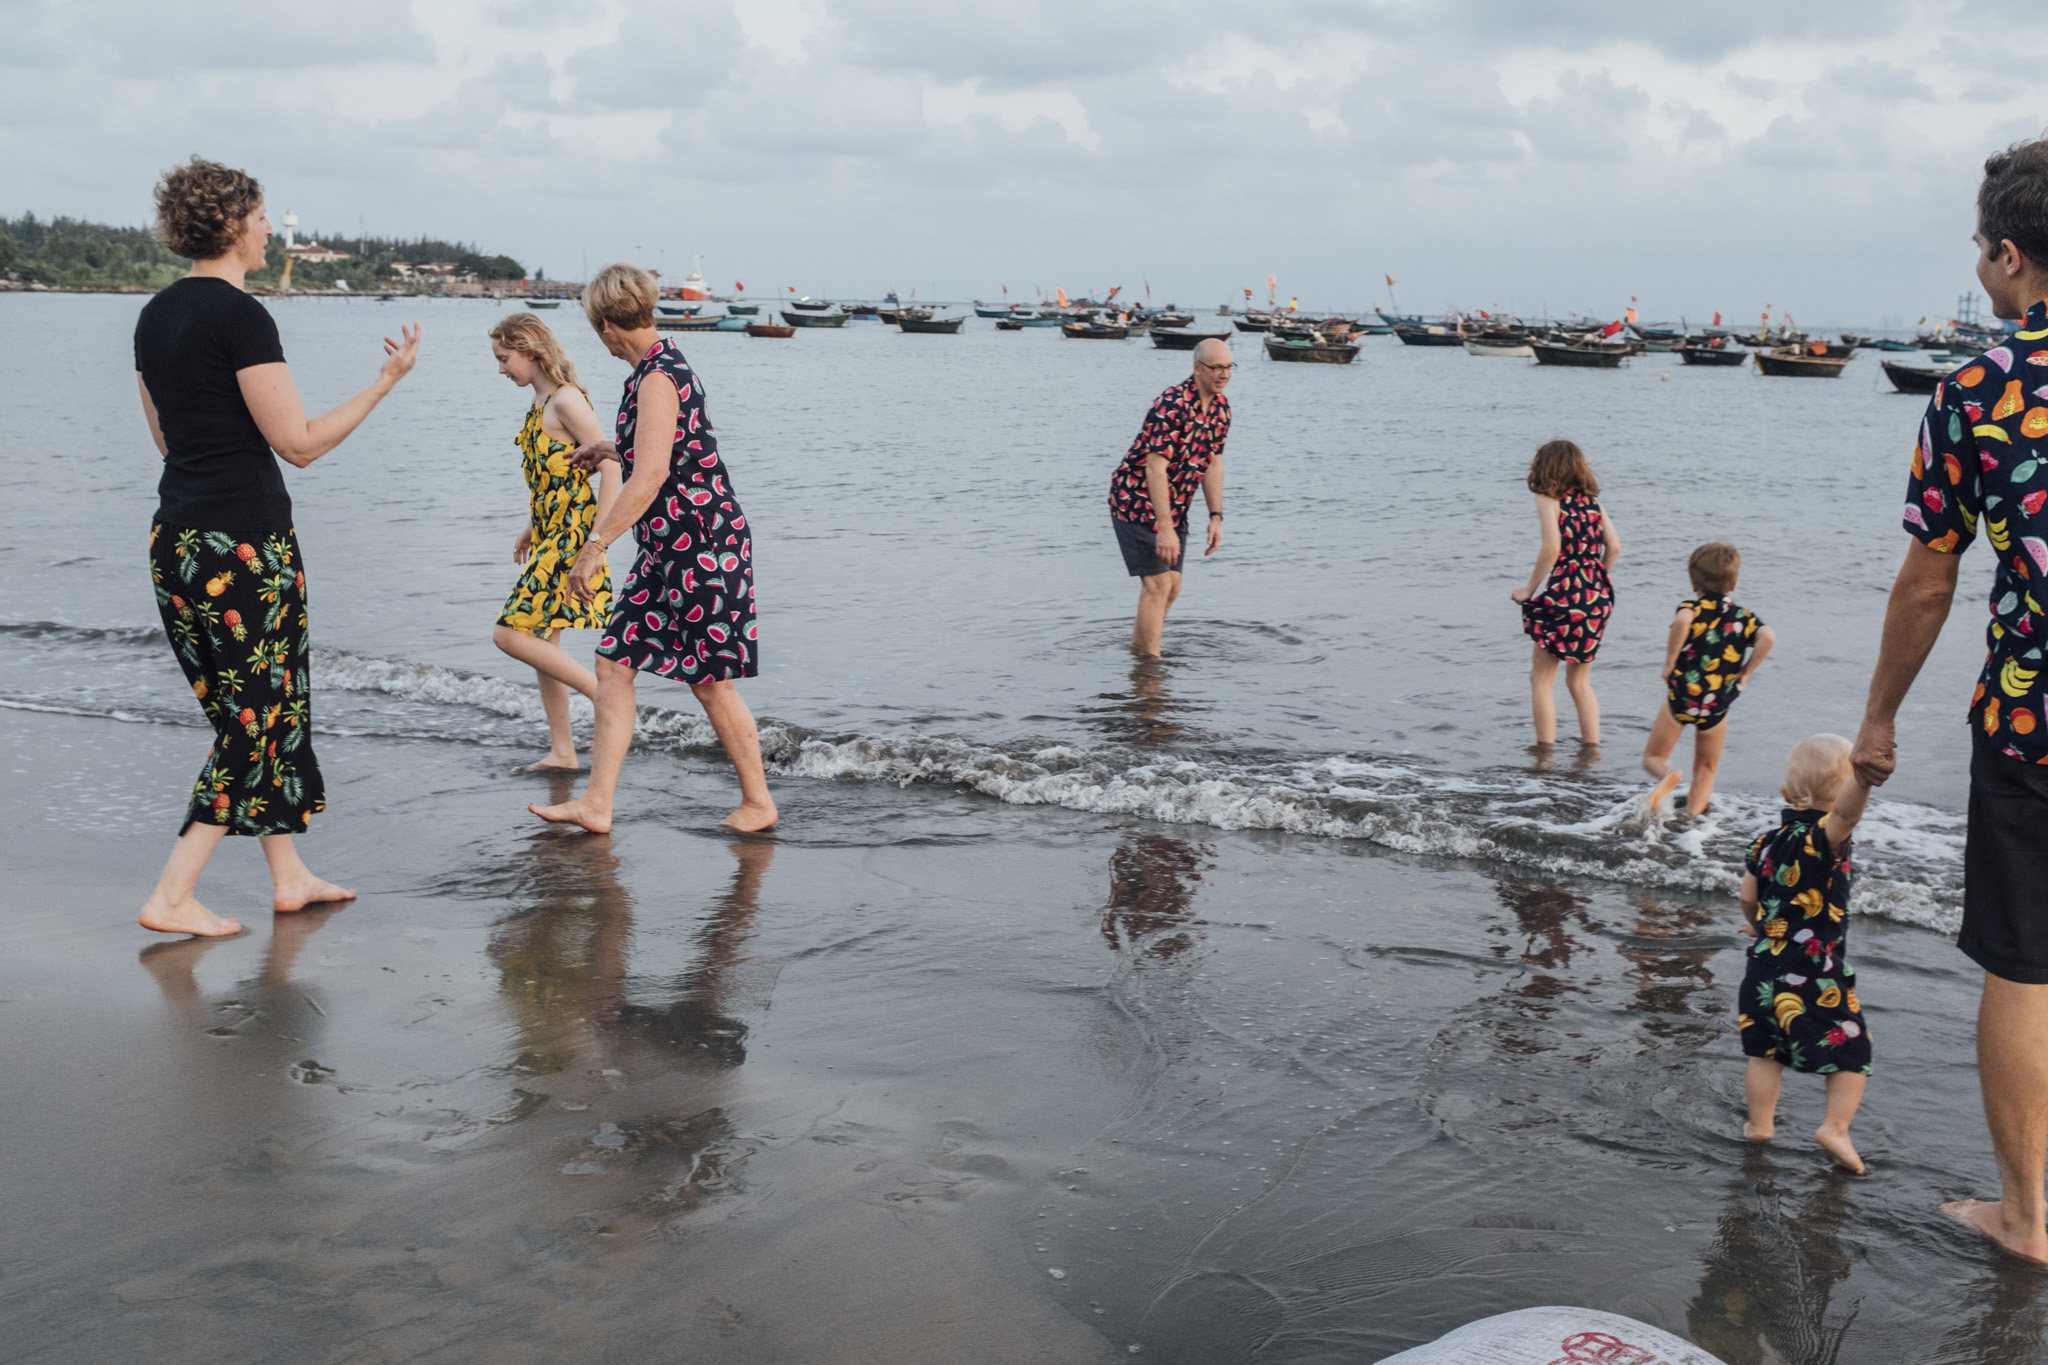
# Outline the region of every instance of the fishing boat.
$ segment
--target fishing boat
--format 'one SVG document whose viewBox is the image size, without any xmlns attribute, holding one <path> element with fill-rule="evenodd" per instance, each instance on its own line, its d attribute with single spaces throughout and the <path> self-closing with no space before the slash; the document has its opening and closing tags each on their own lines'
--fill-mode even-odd
<svg viewBox="0 0 2048 1365">
<path fill-rule="evenodd" d="M 930 316 L 914 317 L 906 313 L 899 316 L 899 327 L 904 333 L 927 334 L 958 334 L 965 320 L 965 316 L 948 319 L 935 318 Z"/>
<path fill-rule="evenodd" d="M 834 306 L 828 301 L 812 301 L 807 295 L 791 302 L 790 307 L 801 311 L 814 312 L 826 311 Z"/>
<path fill-rule="evenodd" d="M 1152 329 L 1151 338 L 1155 348 L 1170 350 L 1192 350 L 1206 340 L 1212 339 L 1227 342 L 1230 334 L 1192 332 L 1179 329 L 1161 327 Z"/>
<path fill-rule="evenodd" d="M 1238 331 L 1248 333 L 1262 333 L 1268 331 L 1273 323 L 1269 317 L 1255 316 L 1247 316 L 1233 319 L 1234 326 Z"/>
<path fill-rule="evenodd" d="M 1912 353 L 1920 351 L 1922 347 L 1915 343 L 1909 343 L 1888 339 L 1878 339 L 1870 344 L 1872 349 L 1882 352 L 1893 353 Z"/>
<path fill-rule="evenodd" d="M 657 305 L 656 311 L 662 315 L 676 317 L 696 317 L 702 312 L 702 304 L 698 305 L 687 307 L 679 306 Z"/>
<path fill-rule="evenodd" d="M 1845 332 L 1840 334 L 1840 340 L 1844 347 L 1851 350 L 1870 347 L 1874 345 L 1874 339 L 1869 336 Z"/>
<path fill-rule="evenodd" d="M 1745 363 L 1750 353 L 1738 347 L 1724 344 L 1726 338 L 1716 338 L 1705 342 L 1689 342 L 1673 348 L 1685 364 L 1708 366 L 1739 366 Z"/>
<path fill-rule="evenodd" d="M 1102 339 L 1125 340 L 1130 333 L 1127 326 L 1091 322 L 1061 324 L 1062 335 L 1070 339 Z"/>
<path fill-rule="evenodd" d="M 844 312 L 826 313 L 794 311 L 786 311 L 782 313 L 784 322 L 793 327 L 817 328 L 842 327 L 850 315 Z"/>
<path fill-rule="evenodd" d="M 529 307 L 538 310 L 549 310 L 561 308 L 561 300 L 540 301 L 529 300 Z"/>
<path fill-rule="evenodd" d="M 1618 368 L 1631 355 L 1632 347 L 1532 341 L 1531 348 L 1538 362 L 1545 365 L 1590 368 Z"/>
<path fill-rule="evenodd" d="M 1777 376 L 1838 377 L 1852 358 L 1852 353 L 1839 347 L 1829 348 L 1826 342 L 1815 341 L 1804 345 L 1787 345 L 1764 351 L 1753 351 L 1758 369 L 1763 374 Z"/>
<path fill-rule="evenodd" d="M 1440 347 L 1462 347 L 1464 340 L 1463 336 L 1455 329 L 1438 324 L 1403 324 L 1393 325 L 1393 332 L 1403 344 L 1411 346 Z"/>
<path fill-rule="evenodd" d="M 1535 354 L 1529 341 L 1519 341 L 1483 339 L 1466 339 L 1463 343 L 1464 349 L 1471 355 L 1489 358 L 1530 358 Z"/>
<path fill-rule="evenodd" d="M 707 318 L 656 318 L 655 327 L 663 331 L 693 332 L 738 331 L 745 330 L 745 319 L 721 315 Z"/>
<path fill-rule="evenodd" d="M 1025 321 L 1012 318 L 1001 318 L 996 321 L 996 329 L 1003 331 L 1022 331 L 1029 324 Z"/>
<path fill-rule="evenodd" d="M 1152 327 L 1165 328 L 1184 328 L 1192 325 L 1194 318 L 1192 314 L 1161 311 L 1154 313 L 1142 313 L 1137 316 Z"/>
<path fill-rule="evenodd" d="M 729 314 L 744 316 L 753 316 L 758 315 L 760 306 L 756 304 L 728 303 L 726 307 Z"/>
<path fill-rule="evenodd" d="M 1033 327 L 1038 328 L 1063 326 L 1063 321 L 1058 315 L 1046 314 L 1032 315 L 1028 314 L 1019 314 L 1014 319 L 1026 327 Z"/>
<path fill-rule="evenodd" d="M 983 318 L 1000 319 L 1010 316 L 1014 309 L 1012 305 L 992 306 L 984 305 L 979 300 L 975 300 L 973 306 L 975 316 Z"/>
<path fill-rule="evenodd" d="M 748 335 L 755 337 L 788 338 L 793 336 L 796 329 L 790 326 L 771 322 L 751 322 L 744 325 Z"/>
<path fill-rule="evenodd" d="M 1334 364 L 1349 364 L 1354 362 L 1360 349 L 1359 343 L 1317 337 L 1308 339 L 1281 338 L 1269 336 L 1264 341 L 1264 348 L 1269 359 L 1277 361 Z"/>
<path fill-rule="evenodd" d="M 1903 393 L 1930 393 L 1948 376 L 1948 369 L 1908 364 L 1890 360 L 1880 360 L 1880 366 L 1897 391 Z"/>
</svg>

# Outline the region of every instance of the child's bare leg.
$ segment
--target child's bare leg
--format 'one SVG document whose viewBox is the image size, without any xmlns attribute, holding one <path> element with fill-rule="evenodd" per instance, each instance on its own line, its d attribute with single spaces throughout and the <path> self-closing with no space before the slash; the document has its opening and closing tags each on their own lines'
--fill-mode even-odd
<svg viewBox="0 0 2048 1365">
<path fill-rule="evenodd" d="M 526 767 L 523 771 L 543 771 L 555 769 L 576 769 L 579 765 L 570 714 L 570 689 L 566 684 L 537 671 L 536 675 L 550 738 L 550 747 L 546 758 Z"/>
<path fill-rule="evenodd" d="M 1647 807 L 1653 811 L 1662 806 L 1680 781 L 1679 775 L 1669 762 L 1684 728 L 1672 715 L 1668 706 L 1659 709 L 1643 755 L 1642 764 L 1646 772 L 1659 780 L 1646 802 Z"/>
<path fill-rule="evenodd" d="M 1696 729 L 1692 781 L 1688 790 L 1687 809 L 1694 817 L 1704 814 L 1712 795 L 1730 721 L 1725 716 L 1721 723 L 1709 729 Z"/>
<path fill-rule="evenodd" d="M 1575 706 L 1583 743 L 1596 746 L 1601 743 L 1599 706 L 1590 682 L 1591 661 L 1570 661 L 1565 664 L 1565 682 Z"/>
<path fill-rule="evenodd" d="M 596 679 L 593 673 L 579 664 L 554 642 L 559 630 L 537 635 L 499 625 L 494 627 L 493 642 L 501 651 L 594 700 L 596 693 Z"/>
<path fill-rule="evenodd" d="M 1546 745 L 1555 743 L 1556 713 L 1554 689 L 1558 660 L 1539 645 L 1533 648 L 1530 677 L 1533 720 L 1537 742 Z"/>
<path fill-rule="evenodd" d="M 196 899 L 196 884 L 207 863 L 225 835 L 225 826 L 196 823 L 189 824 L 178 840 L 156 886 L 138 915 L 140 925 L 155 932 L 211 937 L 232 935 L 241 932 L 238 919 L 218 916 Z"/>
<path fill-rule="evenodd" d="M 1784 1069 L 1783 1064 L 1768 1058 L 1752 1057 L 1748 1059 L 1745 1075 L 1745 1093 L 1748 1115 L 1744 1128 L 1744 1139 L 1755 1141 L 1768 1141 L 1774 1136 L 1775 1116 Z"/>
<path fill-rule="evenodd" d="M 1816 1131 L 1816 1139 L 1838 1164 L 1856 1174 L 1864 1174 L 1865 1167 L 1849 1136 L 1849 1126 L 1860 1104 L 1868 1078 L 1860 1072 L 1833 1072 L 1826 1077 L 1826 1110 L 1824 1121 Z"/>
</svg>

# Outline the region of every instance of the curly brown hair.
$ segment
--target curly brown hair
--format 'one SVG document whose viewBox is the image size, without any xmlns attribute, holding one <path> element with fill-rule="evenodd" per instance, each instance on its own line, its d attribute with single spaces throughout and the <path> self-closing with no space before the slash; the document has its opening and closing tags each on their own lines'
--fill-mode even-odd
<svg viewBox="0 0 2048 1365">
<path fill-rule="evenodd" d="M 168 249 L 195 262 L 223 257 L 232 249 L 248 216 L 262 206 L 262 185 L 245 172 L 195 156 L 187 163 L 164 172 L 154 191 L 158 232 Z"/>
<path fill-rule="evenodd" d="M 1590 497 L 1597 497 L 1600 486 L 1582 449 L 1571 440 L 1557 439 L 1544 443 L 1536 452 L 1527 477 L 1527 485 L 1533 493 L 1553 498 L 1561 498 L 1565 492 L 1576 490 Z"/>
</svg>

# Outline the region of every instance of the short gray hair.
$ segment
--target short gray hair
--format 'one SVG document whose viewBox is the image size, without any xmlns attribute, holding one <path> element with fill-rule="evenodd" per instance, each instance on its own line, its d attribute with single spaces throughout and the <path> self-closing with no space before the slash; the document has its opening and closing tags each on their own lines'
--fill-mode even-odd
<svg viewBox="0 0 2048 1365">
<path fill-rule="evenodd" d="M 1195 363 L 1213 364 L 1218 363 L 1216 358 L 1219 353 L 1227 360 L 1232 354 L 1228 343 L 1224 338 L 1212 336 L 1203 340 L 1194 348 L 1193 359 Z"/>
</svg>

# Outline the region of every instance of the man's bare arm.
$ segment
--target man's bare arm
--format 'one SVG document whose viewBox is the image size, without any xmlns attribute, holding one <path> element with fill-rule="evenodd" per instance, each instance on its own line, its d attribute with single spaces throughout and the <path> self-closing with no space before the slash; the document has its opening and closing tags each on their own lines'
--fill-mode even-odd
<svg viewBox="0 0 2048 1365">
<path fill-rule="evenodd" d="M 1916 540 L 1912 541 L 1890 594 L 1878 659 L 1873 673 L 1865 714 L 1851 759 L 1860 780 L 1873 786 L 1882 785 L 1896 768 L 1896 715 L 1938 638 L 1951 607 L 1960 569 L 1959 555 L 1937 552 Z"/>
</svg>

